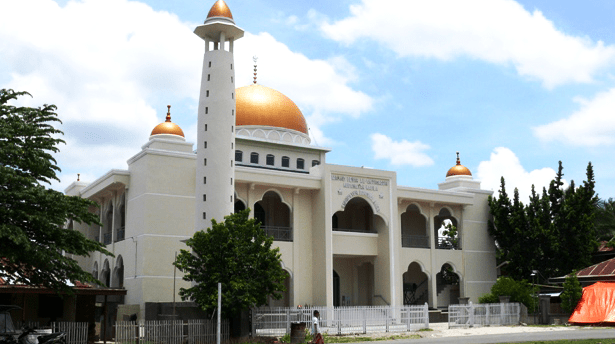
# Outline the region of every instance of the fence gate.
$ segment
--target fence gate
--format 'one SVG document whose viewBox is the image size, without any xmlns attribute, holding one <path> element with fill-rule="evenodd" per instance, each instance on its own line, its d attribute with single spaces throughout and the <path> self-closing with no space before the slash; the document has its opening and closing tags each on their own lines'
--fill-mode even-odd
<svg viewBox="0 0 615 344">
<path fill-rule="evenodd" d="M 66 344 L 87 344 L 88 340 L 88 322 L 57 322 L 55 323 L 51 323 L 52 330 L 55 332 L 66 332 Z"/>
<path fill-rule="evenodd" d="M 282 336 L 290 332 L 290 322 L 304 322 L 307 328 L 311 327 L 313 311 L 317 310 L 320 314 L 320 327 L 322 333 L 338 334 L 411 331 L 429 327 L 428 304 L 417 306 L 405 306 L 401 307 L 385 306 L 330 307 L 307 307 L 301 308 L 295 307 L 275 308 L 265 307 L 252 309 L 252 336 Z"/>
<path fill-rule="evenodd" d="M 215 343 L 217 338 L 217 323 L 214 321 L 197 319 L 185 321 L 180 320 L 166 321 L 147 321 L 140 323 L 128 321 L 119 321 L 115 323 L 116 335 L 116 342 L 127 344 L 147 343 L 175 344 L 189 343 L 192 344 L 204 344 Z M 230 338 L 229 322 L 224 320 L 221 324 L 221 341 L 226 341 Z"/>
<path fill-rule="evenodd" d="M 462 305 L 449 305 L 448 310 L 448 320 L 449 328 L 458 327 L 496 326 L 511 325 L 515 325 L 519 323 L 520 319 L 520 303 L 474 304 L 470 303 Z"/>
</svg>

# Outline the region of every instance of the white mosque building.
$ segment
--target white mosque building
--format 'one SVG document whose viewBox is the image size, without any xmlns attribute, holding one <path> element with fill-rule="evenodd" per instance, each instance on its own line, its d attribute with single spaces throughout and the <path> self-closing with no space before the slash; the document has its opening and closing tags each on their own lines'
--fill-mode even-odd
<svg viewBox="0 0 615 344">
<path fill-rule="evenodd" d="M 102 226 L 71 223 L 72 228 L 82 231 L 88 238 L 103 242 L 115 258 L 98 253 L 79 259 L 81 265 L 108 286 L 126 288 L 127 296 L 118 301 L 118 318 L 135 313 L 141 318 L 153 318 L 151 314 L 163 312 L 160 307 L 180 298 L 176 295 L 180 287 L 189 287 L 172 265 L 176 253 L 187 248 L 183 242 L 194 234 L 234 211 L 250 208 L 252 216 L 260 220 L 265 231 L 274 237 L 274 245 L 280 248 L 283 268 L 287 271 L 286 292 L 281 300 L 271 301 L 271 306 L 294 306 L 298 305 L 341 306 L 428 304 L 433 308 L 444 307 L 464 296 L 475 302 L 479 296 L 489 292 L 496 279 L 495 244 L 487 229 L 489 211 L 487 200 L 491 192 L 480 188 L 480 184 L 459 161 L 447 172 L 443 168 L 443 182 L 434 190 L 398 185 L 396 172 L 326 163 L 328 149 L 311 145 L 304 116 L 292 100 L 276 90 L 257 84 L 235 88 L 232 47 L 243 35 L 226 4 L 219 0 L 211 9 L 204 24 L 197 27 L 194 32 L 206 42 L 198 114 L 197 144 L 186 142 L 182 129 L 171 121 L 170 109 L 166 121 L 153 128 L 148 142 L 127 161 L 128 169 L 113 169 L 93 182 L 74 181 L 64 192 L 97 201 Z M 440 236 L 443 223 L 451 223 L 458 228 L 458 238 L 453 241 Z"/>
</svg>

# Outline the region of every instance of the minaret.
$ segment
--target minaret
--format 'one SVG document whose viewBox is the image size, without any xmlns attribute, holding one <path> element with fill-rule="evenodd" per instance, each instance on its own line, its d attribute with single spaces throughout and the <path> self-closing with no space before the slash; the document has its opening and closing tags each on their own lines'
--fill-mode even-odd
<svg viewBox="0 0 615 344">
<path fill-rule="evenodd" d="M 195 231 L 204 230 L 210 227 L 212 218 L 221 223 L 234 210 L 234 166 L 235 136 L 235 95 L 233 45 L 235 40 L 243 37 L 244 31 L 235 25 L 230 9 L 223 0 L 218 0 L 212 7 L 203 25 L 198 26 L 194 32 L 205 41 L 205 48 L 198 113 L 196 177 Z"/>
</svg>

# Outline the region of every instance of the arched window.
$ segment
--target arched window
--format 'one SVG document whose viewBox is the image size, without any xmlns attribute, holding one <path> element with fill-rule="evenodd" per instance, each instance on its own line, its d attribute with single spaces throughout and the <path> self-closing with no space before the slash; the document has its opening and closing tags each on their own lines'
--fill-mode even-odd
<svg viewBox="0 0 615 344">
<path fill-rule="evenodd" d="M 304 159 L 300 158 L 298 158 L 297 161 L 297 169 L 303 170 L 305 168 L 304 163 Z"/>
<path fill-rule="evenodd" d="M 266 165 L 271 166 L 273 166 L 275 163 L 275 159 L 274 155 L 270 154 L 269 153 L 266 157 Z"/>
<path fill-rule="evenodd" d="M 238 162 L 242 162 L 243 158 L 243 152 L 239 150 L 236 150 L 235 153 L 235 161 Z"/>
<path fill-rule="evenodd" d="M 312 167 L 315 166 L 320 165 L 320 161 L 318 160 L 312 160 Z"/>
<path fill-rule="evenodd" d="M 290 158 L 287 156 L 283 156 L 282 159 L 282 167 L 289 168 L 290 166 Z"/>
<path fill-rule="evenodd" d="M 250 163 L 257 164 L 259 163 L 259 154 L 255 152 L 252 152 L 250 156 Z"/>
</svg>

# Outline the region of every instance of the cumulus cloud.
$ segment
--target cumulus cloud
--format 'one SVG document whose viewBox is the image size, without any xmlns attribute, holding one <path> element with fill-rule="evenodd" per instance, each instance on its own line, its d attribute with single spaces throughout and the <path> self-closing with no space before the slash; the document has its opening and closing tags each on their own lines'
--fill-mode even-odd
<svg viewBox="0 0 615 344">
<path fill-rule="evenodd" d="M 374 101 L 372 97 L 351 87 L 351 82 L 357 79 L 354 66 L 342 57 L 336 56 L 328 60 L 316 59 L 311 59 L 302 54 L 291 50 L 268 33 L 262 33 L 256 34 L 246 33 L 244 37 L 236 43 L 234 52 L 236 65 L 245 67 L 236 69 L 236 78 L 238 87 L 252 83 L 253 72 L 252 68 L 245 68 L 253 64 L 253 56 L 257 57 L 257 76 L 259 84 L 275 89 L 283 93 L 295 102 L 306 116 L 312 138 L 320 145 L 329 145 L 336 142 L 325 136 L 320 127 L 327 123 L 337 121 L 346 116 L 355 118 L 372 109 Z"/>
<path fill-rule="evenodd" d="M 356 117 L 372 108 L 373 100 L 369 95 L 354 89 L 348 84 L 355 79 L 354 68 L 349 62 L 342 57 L 333 57 L 329 60 L 311 59 L 302 54 L 291 50 L 268 33 L 251 34 L 247 33 L 235 46 L 235 58 L 236 64 L 245 66 L 252 65 L 253 56 L 258 57 L 258 83 L 280 91 L 290 98 L 305 112 L 313 112 L 332 113 Z M 236 70 L 237 86 L 252 84 L 252 68 L 243 68 Z"/>
<path fill-rule="evenodd" d="M 364 38 L 374 40 L 397 53 L 400 57 L 417 56 L 447 60 L 462 56 L 473 58 L 496 64 L 514 66 L 520 75 L 538 79 L 548 88 L 568 83 L 589 83 L 598 71 L 614 62 L 615 46 L 605 46 L 602 41 L 594 42 L 586 37 L 575 37 L 561 32 L 540 11 L 528 12 L 519 3 L 509 0 L 435 0 L 429 1 L 411 0 L 363 0 L 360 4 L 350 6 L 351 16 L 335 22 L 322 24 L 321 29 L 329 38 L 348 44 Z"/>
<path fill-rule="evenodd" d="M 514 188 L 518 188 L 521 201 L 526 204 L 531 193 L 531 186 L 534 185 L 537 193 L 541 194 L 543 186 L 548 188 L 549 184 L 556 174 L 555 170 L 551 168 L 545 168 L 533 170 L 528 172 L 522 165 L 518 157 L 510 149 L 503 147 L 498 147 L 492 152 L 488 161 L 483 161 L 479 164 L 476 176 L 481 182 L 481 189 L 493 190 L 496 197 L 500 186 L 500 178 L 504 177 L 506 185 L 506 190 L 512 200 Z"/>
<path fill-rule="evenodd" d="M 433 165 L 434 161 L 426 154 L 423 152 L 430 148 L 430 146 L 419 141 L 411 142 L 406 140 L 396 141 L 385 135 L 379 133 L 375 133 L 370 136 L 375 159 L 388 159 L 392 165 L 398 166 L 405 165 L 410 165 L 415 167 L 419 167 Z"/>
<path fill-rule="evenodd" d="M 72 0 L 61 6 L 51 0 L 0 1 L 0 13 L 9 13 L 0 22 L 0 87 L 29 91 L 35 98 L 24 98 L 21 105 L 38 106 L 44 103 L 57 104 L 67 143 L 57 158 L 68 179 L 74 180 L 77 172 L 84 177 L 101 175 L 111 168 L 126 169 L 126 160 L 139 151 L 148 138 L 152 128 L 165 117 L 166 107 L 155 109 L 154 104 L 162 99 L 184 103 L 184 108 L 195 108 L 199 93 L 204 43 L 192 32 L 198 24 L 181 22 L 174 14 L 155 10 L 141 2 L 125 0 Z M 334 57 L 330 60 L 315 60 L 293 51 L 267 33 L 247 34 L 235 46 L 236 79 L 239 86 L 249 84 L 252 79 L 252 55 L 259 56 L 259 83 L 281 91 L 295 101 L 309 119 L 314 116 L 314 124 L 308 122 L 321 144 L 331 143 L 318 127 L 342 116 L 357 116 L 371 109 L 373 101 L 369 95 L 355 90 L 350 86 L 355 77 L 353 65 L 341 57 Z M 189 141 L 195 137 L 196 111 L 182 115 L 184 131 Z M 174 113 L 173 120 L 178 123 L 178 113 Z"/>
<path fill-rule="evenodd" d="M 567 118 L 533 128 L 534 135 L 544 142 L 557 142 L 569 145 L 590 147 L 605 146 L 609 146 L 615 144 L 615 117 L 613 114 L 615 107 L 615 87 L 609 90 L 598 94 L 592 99 L 577 98 L 576 101 L 581 105 L 580 109 L 572 114 Z"/>
<path fill-rule="evenodd" d="M 0 11 L 6 14 L 0 22 L 0 80 L 4 81 L 0 87 L 29 91 L 35 98 L 23 98 L 22 105 L 39 106 L 44 103 L 57 104 L 67 145 L 61 147 L 61 152 L 57 158 L 63 170 L 70 174 L 70 181 L 78 171 L 85 177 L 100 174 L 111 168 L 126 168 L 126 161 L 147 139 L 149 132 L 160 120 L 156 118 L 156 113 L 163 114 L 165 109 L 153 109 L 152 100 L 158 97 L 195 98 L 198 94 L 202 48 L 199 39 L 191 32 L 194 25 L 183 23 L 174 15 L 156 11 L 142 3 L 124 0 L 97 0 L 69 1 L 64 7 L 50 0 L 2 1 Z"/>
</svg>

